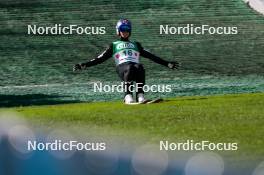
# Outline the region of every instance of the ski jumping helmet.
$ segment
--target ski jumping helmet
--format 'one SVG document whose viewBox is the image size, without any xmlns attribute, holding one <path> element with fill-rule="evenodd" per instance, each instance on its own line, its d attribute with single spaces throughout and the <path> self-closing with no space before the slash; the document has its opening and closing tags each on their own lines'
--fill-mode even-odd
<svg viewBox="0 0 264 175">
<path fill-rule="evenodd" d="M 119 34 L 119 32 L 129 32 L 131 35 L 132 25 L 131 27 L 131 22 L 127 19 L 120 19 L 117 23 L 116 28 L 116 32 L 118 36 Z"/>
</svg>

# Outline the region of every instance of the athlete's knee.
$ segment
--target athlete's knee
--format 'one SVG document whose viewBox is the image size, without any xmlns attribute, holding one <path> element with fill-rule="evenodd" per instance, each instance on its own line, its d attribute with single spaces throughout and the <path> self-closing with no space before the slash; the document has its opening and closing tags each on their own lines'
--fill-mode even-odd
<svg viewBox="0 0 264 175">
<path fill-rule="evenodd" d="M 128 64 L 125 69 L 124 72 L 124 80 L 129 81 L 133 81 L 133 79 L 135 72 L 133 65 L 129 64 Z"/>
</svg>

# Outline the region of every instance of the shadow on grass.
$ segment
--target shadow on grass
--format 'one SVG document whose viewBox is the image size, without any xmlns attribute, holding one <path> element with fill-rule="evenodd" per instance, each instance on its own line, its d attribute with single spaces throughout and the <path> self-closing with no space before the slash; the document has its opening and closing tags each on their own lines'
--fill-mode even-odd
<svg viewBox="0 0 264 175">
<path fill-rule="evenodd" d="M 23 106 L 42 105 L 52 105 L 59 104 L 74 103 L 78 103 L 82 101 L 76 100 L 65 100 L 61 99 L 67 96 L 64 96 L 53 95 L 37 94 L 28 94 L 26 95 L 0 95 L 0 108 L 3 107 L 14 107 Z"/>
</svg>

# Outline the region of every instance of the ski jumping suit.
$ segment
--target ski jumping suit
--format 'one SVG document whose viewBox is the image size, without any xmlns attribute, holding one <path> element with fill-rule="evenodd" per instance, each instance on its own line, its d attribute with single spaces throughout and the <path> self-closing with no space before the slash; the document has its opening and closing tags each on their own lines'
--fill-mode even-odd
<svg viewBox="0 0 264 175">
<path fill-rule="evenodd" d="M 142 93 L 144 93 L 143 88 L 145 84 L 145 70 L 142 64 L 139 63 L 139 59 L 141 55 L 142 56 L 162 65 L 167 66 L 169 62 L 162 59 L 145 50 L 141 45 L 139 42 L 132 42 L 127 39 L 125 39 L 121 38 L 121 39 L 110 44 L 110 46 L 101 54 L 94 59 L 91 60 L 87 62 L 80 64 L 84 67 L 88 67 L 96 65 L 102 63 L 108 59 L 112 57 L 114 58 L 116 66 L 116 70 L 119 76 L 124 83 L 125 95 L 130 94 L 132 94 L 131 87 L 131 86 L 135 81 L 138 85 L 137 94 Z"/>
</svg>

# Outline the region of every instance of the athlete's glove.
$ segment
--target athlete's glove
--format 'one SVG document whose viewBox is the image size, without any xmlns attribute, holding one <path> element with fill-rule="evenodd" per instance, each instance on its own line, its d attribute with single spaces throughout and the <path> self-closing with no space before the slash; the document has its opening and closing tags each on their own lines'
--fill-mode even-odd
<svg viewBox="0 0 264 175">
<path fill-rule="evenodd" d="M 73 66 L 73 72 L 76 72 L 82 70 L 84 67 L 84 65 L 80 63 L 76 64 Z"/>
<path fill-rule="evenodd" d="M 179 63 L 177 62 L 169 62 L 167 66 L 169 67 L 167 68 L 174 69 L 178 69 L 179 67 Z"/>
</svg>

